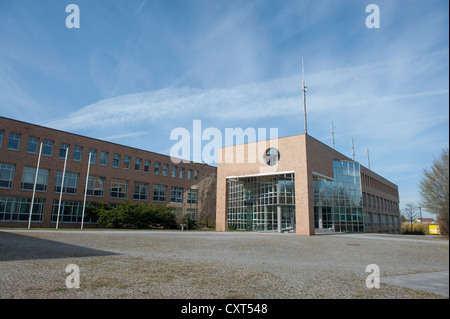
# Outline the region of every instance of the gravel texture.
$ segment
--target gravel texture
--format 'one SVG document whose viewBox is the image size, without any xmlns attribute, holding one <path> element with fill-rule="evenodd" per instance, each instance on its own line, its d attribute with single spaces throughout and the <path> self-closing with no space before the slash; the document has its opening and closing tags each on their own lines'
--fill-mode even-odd
<svg viewBox="0 0 450 319">
<path fill-rule="evenodd" d="M 33 230 L 0 230 L 0 299 L 66 298 L 95 299 L 100 298 L 199 299 L 236 298 L 257 299 L 378 298 L 410 299 L 415 298 L 446 298 L 436 294 L 381 283 L 380 289 L 368 289 L 365 283 L 367 276 L 366 267 L 370 264 L 379 265 L 381 277 L 449 270 L 449 249 L 448 240 L 427 236 L 404 236 L 369 234 L 320 235 L 307 237 L 291 234 L 235 232 L 125 231 L 87 230 L 83 231 L 53 230 Z M 66 266 L 74 263 L 80 268 L 80 289 L 66 288 Z"/>
</svg>

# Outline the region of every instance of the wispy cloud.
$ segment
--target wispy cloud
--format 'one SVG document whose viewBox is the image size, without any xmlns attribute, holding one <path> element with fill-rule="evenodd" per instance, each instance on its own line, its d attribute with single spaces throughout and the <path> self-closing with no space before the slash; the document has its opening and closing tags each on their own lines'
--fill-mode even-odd
<svg viewBox="0 0 450 319">
<path fill-rule="evenodd" d="M 301 113 L 300 74 L 265 81 L 239 85 L 228 88 L 192 88 L 188 87 L 176 88 L 171 87 L 159 90 L 125 95 L 103 100 L 85 107 L 64 117 L 47 122 L 48 126 L 73 130 L 152 123 L 157 126 L 163 121 L 170 120 L 175 125 L 187 119 L 212 119 L 220 126 L 222 122 L 239 120 L 243 122 L 290 117 Z M 358 125 L 363 129 L 369 131 L 382 123 L 386 126 L 401 122 L 410 122 L 435 116 L 431 107 L 425 110 L 419 101 L 425 98 L 449 94 L 449 90 L 443 86 L 430 90 L 407 86 L 391 89 L 391 83 L 397 80 L 392 78 L 384 85 L 378 80 L 392 68 L 390 62 L 360 65 L 310 74 L 307 79 L 310 89 L 307 94 L 309 113 L 314 117 L 330 118 L 337 121 L 347 118 L 346 125 L 350 125 L 348 130 L 355 131 Z M 415 77 L 414 70 L 406 76 Z M 359 121 L 353 121 L 352 117 L 359 117 Z"/>
</svg>

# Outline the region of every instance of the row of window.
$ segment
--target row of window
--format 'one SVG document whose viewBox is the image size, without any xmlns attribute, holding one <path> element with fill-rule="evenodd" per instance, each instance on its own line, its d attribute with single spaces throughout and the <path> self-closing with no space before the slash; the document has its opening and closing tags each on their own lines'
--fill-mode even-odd
<svg viewBox="0 0 450 319">
<path fill-rule="evenodd" d="M 381 228 L 379 227 L 386 228 L 392 228 L 399 227 L 399 221 L 398 216 L 389 215 L 383 214 L 365 212 L 365 219 L 364 217 L 366 227 Z"/>
<path fill-rule="evenodd" d="M 31 202 L 31 198 L 7 196 L 0 196 L 0 221 L 28 221 Z M 79 201 L 61 201 L 60 214 L 60 222 L 75 222 L 80 223 L 82 218 L 82 212 L 83 202 Z M 44 211 L 45 199 L 35 199 L 33 207 L 32 221 L 37 222 L 42 222 Z M 54 200 L 52 207 L 52 215 L 51 220 L 56 223 L 59 201 Z M 185 211 L 191 218 L 196 219 L 198 210 L 190 208 Z M 86 224 L 92 221 L 85 219 Z"/>
<path fill-rule="evenodd" d="M 187 174 L 187 180 L 199 181 L 199 174 L 197 170 L 188 169 L 185 175 L 185 168 L 182 167 L 172 166 L 170 173 L 173 178 L 184 179 Z M 109 159 L 109 153 L 102 151 L 98 154 L 96 149 L 89 149 L 90 159 L 90 164 L 97 164 L 97 154 L 99 157 L 98 164 L 107 167 Z M 112 167 L 116 168 L 131 169 L 131 157 L 127 156 L 122 156 L 119 154 L 113 154 L 112 163 Z M 151 173 L 151 161 L 138 158 L 136 158 L 134 162 L 134 170 L 138 172 Z M 20 134 L 10 132 L 8 140 L 7 147 L 9 150 L 18 151 L 21 138 Z M 33 137 L 29 137 L 28 139 L 26 152 L 37 155 L 39 147 L 39 138 Z M 153 166 L 153 173 L 156 175 L 169 176 L 169 165 L 155 162 Z M 50 140 L 44 140 L 42 148 L 42 155 L 51 157 L 53 153 L 54 142 Z M 72 160 L 75 161 L 80 162 L 82 157 L 83 147 L 79 146 L 73 146 L 72 155 Z M 67 150 L 71 149 L 69 144 L 61 143 L 58 154 L 59 158 L 65 159 Z M 4 132 L 5 131 L 0 130 L 0 148 L 1 148 Z"/>
<path fill-rule="evenodd" d="M 399 211 L 398 208 L 398 203 L 393 201 L 388 200 L 368 193 L 363 193 L 363 204 L 364 208 L 371 209 L 379 210 L 389 212 L 395 213 Z"/>
<path fill-rule="evenodd" d="M 382 192 L 387 193 L 393 196 L 398 196 L 398 191 L 394 188 L 383 183 L 376 179 L 365 174 L 361 173 L 361 182 L 365 185 L 369 186 Z"/>
<path fill-rule="evenodd" d="M 23 170 L 21 190 L 33 190 L 35 178 L 36 182 L 36 191 L 43 192 L 47 192 L 49 173 L 49 169 L 39 169 L 37 180 L 36 177 L 36 168 L 26 166 Z M 62 189 L 63 194 L 78 194 L 79 173 L 65 172 L 63 183 L 63 171 L 57 171 L 55 187 L 53 192 L 60 193 Z M 105 189 L 105 177 L 90 175 L 86 192 L 88 196 L 104 197 Z M 15 164 L 0 163 L 0 188 L 12 188 L 15 171 Z M 114 178 L 111 181 L 110 194 L 110 198 L 127 198 L 129 180 Z M 132 199 L 139 200 L 148 201 L 149 183 L 141 182 L 134 182 L 133 187 Z M 165 185 L 153 184 L 153 201 L 160 202 L 167 202 L 168 196 L 167 190 L 168 186 Z M 170 203 L 183 204 L 183 188 L 172 186 L 170 190 Z M 186 190 L 186 203 L 190 205 L 197 205 L 197 190 L 191 189 Z"/>
</svg>

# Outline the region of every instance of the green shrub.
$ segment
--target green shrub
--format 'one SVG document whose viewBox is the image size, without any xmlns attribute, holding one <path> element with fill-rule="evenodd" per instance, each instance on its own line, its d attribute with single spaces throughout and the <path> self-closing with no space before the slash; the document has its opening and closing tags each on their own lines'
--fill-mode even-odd
<svg viewBox="0 0 450 319">
<path fill-rule="evenodd" d="M 166 229 L 175 229 L 177 228 L 174 214 L 172 213 L 171 208 L 164 206 L 159 206 L 151 204 L 136 204 L 126 201 L 125 203 L 117 205 L 116 207 L 111 207 L 103 203 L 94 204 L 89 206 L 88 215 L 92 220 L 97 222 L 104 227 L 109 228 L 123 228 L 132 227 L 142 229 L 153 227 L 162 227 Z"/>
<path fill-rule="evenodd" d="M 98 218 L 97 222 L 103 226 L 107 228 L 124 228 L 127 226 L 128 222 L 127 214 L 126 210 L 122 207 L 115 207 L 117 208 L 109 209 L 100 209 L 98 213 Z"/>
</svg>

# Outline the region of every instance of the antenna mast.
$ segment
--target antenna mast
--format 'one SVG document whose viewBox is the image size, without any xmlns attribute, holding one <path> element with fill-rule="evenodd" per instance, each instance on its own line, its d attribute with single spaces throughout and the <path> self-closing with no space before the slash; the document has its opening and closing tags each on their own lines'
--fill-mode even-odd
<svg viewBox="0 0 450 319">
<path fill-rule="evenodd" d="M 368 167 L 369 171 L 370 169 L 370 159 L 369 154 L 369 150 L 367 147 L 367 153 Z"/>
<path fill-rule="evenodd" d="M 303 59 L 303 55 L 302 58 L 302 83 L 303 101 L 304 121 L 304 133 L 307 134 L 307 123 L 306 106 L 306 92 L 307 86 L 305 85 L 304 78 L 304 74 Z"/>
<path fill-rule="evenodd" d="M 355 157 L 354 146 L 354 141 L 352 136 L 352 157 L 353 161 L 355 161 Z"/>
<path fill-rule="evenodd" d="M 335 145 L 334 134 L 334 125 L 332 120 L 331 123 L 331 129 L 332 145 L 333 149 L 335 149 Z"/>
</svg>

